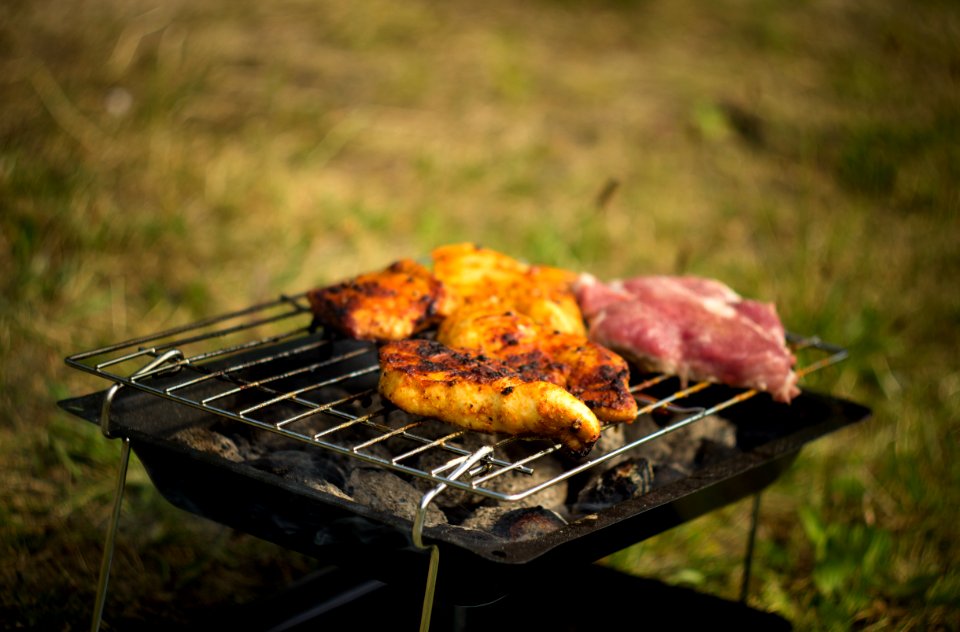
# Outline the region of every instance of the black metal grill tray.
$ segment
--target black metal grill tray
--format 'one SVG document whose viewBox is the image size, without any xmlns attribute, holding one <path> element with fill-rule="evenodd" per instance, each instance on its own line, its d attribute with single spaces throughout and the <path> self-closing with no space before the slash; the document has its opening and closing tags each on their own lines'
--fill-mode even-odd
<svg viewBox="0 0 960 632">
<path fill-rule="evenodd" d="M 425 541 L 439 545 L 442 559 L 437 586 L 437 599 L 466 605 L 486 602 L 506 594 L 510 588 L 544 573 L 563 572 L 598 559 L 768 487 L 791 464 L 805 443 L 869 417 L 868 408 L 848 401 L 805 391 L 789 405 L 777 404 L 765 396 L 754 397 L 723 412 L 737 427 L 738 453 L 645 494 L 587 516 L 540 537 L 513 542 L 447 524 L 424 529 Z M 119 390 L 110 412 L 114 434 L 127 437 L 159 492 L 175 506 L 288 548 L 388 582 L 418 582 L 426 567 L 426 554 L 412 545 L 410 521 L 291 481 L 250 466 L 194 449 L 170 437 L 182 429 L 224 422 L 216 415 L 130 388 Z M 98 424 L 105 391 L 59 402 L 64 411 Z M 688 403 L 696 406 L 696 395 Z"/>
</svg>

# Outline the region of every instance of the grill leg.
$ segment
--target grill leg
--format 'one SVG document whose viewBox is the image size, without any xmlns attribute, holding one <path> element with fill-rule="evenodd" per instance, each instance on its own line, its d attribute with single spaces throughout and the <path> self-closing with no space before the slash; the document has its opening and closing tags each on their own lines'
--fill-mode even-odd
<svg viewBox="0 0 960 632">
<path fill-rule="evenodd" d="M 115 544 L 115 537 L 118 526 L 130 455 L 130 443 L 128 437 L 121 437 L 121 449 L 120 462 L 114 498 L 114 504 L 105 542 L 91 627 L 92 632 L 98 632 L 102 619 Z M 116 381 L 107 392 L 101 405 L 100 418 L 100 429 L 106 438 L 115 438 L 110 415 L 114 398 L 123 385 Z M 168 362 L 184 359 L 180 349 L 170 349 L 165 352 L 131 375 L 130 380 L 139 377 Z M 174 370 L 180 366 L 175 365 Z"/>
<path fill-rule="evenodd" d="M 751 516 L 751 521 L 744 561 L 742 580 L 740 595 L 740 602 L 746 604 L 748 595 L 754 549 L 759 516 L 761 494 L 758 493 L 753 496 L 753 500 Z"/>
<path fill-rule="evenodd" d="M 428 572 L 421 616 L 420 632 L 425 632 L 429 631 L 439 564 L 439 547 L 435 545 L 428 545 L 424 543 L 422 534 L 426 518 L 427 508 L 435 496 L 447 488 L 447 483 L 441 482 L 438 486 L 426 492 L 421 499 L 418 511 L 415 517 L 411 537 L 415 546 L 420 549 L 429 549 L 430 554 Z M 492 445 L 482 447 L 470 455 L 458 457 L 459 464 L 447 477 L 452 480 L 456 479 L 493 451 Z"/>
<path fill-rule="evenodd" d="M 439 547 L 435 545 L 430 545 L 430 551 L 429 564 L 424 597 L 421 615 L 420 632 L 427 632 L 430 627 L 437 576 L 439 564 Z"/>
<path fill-rule="evenodd" d="M 107 588 L 115 545 L 115 538 L 118 526 L 129 461 L 130 449 L 129 439 L 123 438 L 121 442 L 121 452 L 120 463 L 115 492 L 113 509 L 107 532 L 102 559 L 91 628 L 92 632 L 97 632 L 100 628 L 107 592 Z"/>
</svg>

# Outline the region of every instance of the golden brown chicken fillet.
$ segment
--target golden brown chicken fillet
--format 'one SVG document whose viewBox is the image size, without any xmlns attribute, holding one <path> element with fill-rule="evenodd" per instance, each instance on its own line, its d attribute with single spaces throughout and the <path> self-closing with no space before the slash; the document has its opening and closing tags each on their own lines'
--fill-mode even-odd
<svg viewBox="0 0 960 632">
<path fill-rule="evenodd" d="M 381 271 L 362 274 L 346 281 L 309 292 L 307 297 L 317 322 L 350 338 L 381 341 L 404 339 L 437 323 L 451 310 L 453 303 L 440 281 L 433 276 L 427 268 L 410 259 L 402 259 Z"/>
<path fill-rule="evenodd" d="M 585 335 L 586 331 L 581 312 L 572 289 L 578 275 L 566 270 L 546 266 L 528 265 L 501 253 L 469 243 L 462 243 L 438 247 L 432 252 L 435 276 L 447 287 L 455 302 L 454 310 L 492 303 L 500 309 L 510 309 L 533 318 L 535 322 L 557 331 Z"/>
<path fill-rule="evenodd" d="M 384 397 L 407 412 L 434 418 L 475 431 L 551 439 L 559 442 L 576 454 L 586 454 L 600 436 L 600 423 L 587 406 L 564 389 L 552 383 L 526 378 L 503 363 L 467 352 L 455 350 L 435 341 L 413 339 L 384 344 L 380 350 L 381 372 L 379 390 Z"/>
<path fill-rule="evenodd" d="M 567 378 L 566 389 L 584 402 L 602 421 L 616 423 L 634 421 L 638 413 L 638 404 L 629 389 L 629 365 L 621 356 L 603 346 L 575 334 L 546 333 L 545 353 L 565 368 Z"/>
<path fill-rule="evenodd" d="M 502 361 L 526 378 L 543 380 L 565 388 L 589 407 L 602 422 L 632 422 L 638 413 L 637 403 L 629 390 L 629 365 L 619 355 L 581 335 L 557 332 L 536 323 L 531 317 L 510 311 L 468 309 L 458 311 L 441 323 L 437 336 L 438 341 L 453 348 L 464 349 Z"/>
</svg>

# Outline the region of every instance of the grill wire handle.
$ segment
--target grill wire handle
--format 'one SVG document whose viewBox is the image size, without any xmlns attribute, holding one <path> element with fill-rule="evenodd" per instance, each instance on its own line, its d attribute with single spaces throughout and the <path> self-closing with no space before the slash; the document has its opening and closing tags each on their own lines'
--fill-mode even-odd
<svg viewBox="0 0 960 632">
<path fill-rule="evenodd" d="M 430 556 L 419 631 L 425 632 L 429 630 L 439 565 L 439 548 L 436 544 L 424 545 L 422 534 L 425 522 L 427 509 L 434 498 L 448 487 L 447 483 L 443 482 L 425 493 L 422 498 L 413 524 L 412 537 L 414 545 L 418 548 L 430 551 Z M 463 461 L 447 478 L 451 480 L 456 479 L 493 451 L 493 446 L 486 445 L 471 454 L 458 458 Z"/>
<path fill-rule="evenodd" d="M 98 632 L 100 627 L 107 594 L 107 589 L 115 545 L 115 541 L 120 515 L 128 468 L 130 451 L 130 442 L 128 437 L 119 437 L 121 441 L 121 448 L 119 468 L 114 495 L 114 502 L 105 540 L 91 625 L 91 632 Z M 101 408 L 100 421 L 101 432 L 108 438 L 114 438 L 110 420 L 110 414 L 114 397 L 123 385 L 118 382 L 113 384 L 106 394 Z M 177 348 L 165 352 L 130 376 L 132 380 L 176 358 L 182 360 L 184 355 Z"/>
</svg>

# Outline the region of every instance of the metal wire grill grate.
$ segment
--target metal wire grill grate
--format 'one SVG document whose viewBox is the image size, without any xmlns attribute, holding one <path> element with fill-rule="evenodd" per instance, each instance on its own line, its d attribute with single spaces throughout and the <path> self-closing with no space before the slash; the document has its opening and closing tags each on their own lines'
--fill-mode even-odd
<svg viewBox="0 0 960 632">
<path fill-rule="evenodd" d="M 490 483 L 508 472 L 532 473 L 539 459 L 560 449 L 560 444 L 484 435 L 483 455 L 463 474 L 453 472 L 477 452 L 477 434 L 432 420 L 410 416 L 379 397 L 375 388 L 379 371 L 375 344 L 329 339 L 314 330 L 310 311 L 302 293 L 165 331 L 69 356 L 66 364 L 123 385 L 389 469 L 503 501 L 517 501 L 644 444 L 757 395 L 753 389 L 731 393 L 704 382 L 681 387 L 674 378 L 662 375 L 643 376 L 630 388 L 641 405 L 640 415 L 667 410 L 674 420 L 666 427 L 606 451 L 595 449 L 590 458 L 573 463 L 561 473 L 544 481 L 531 478 L 528 486 L 507 493 L 497 489 Z M 815 355 L 796 370 L 800 377 L 844 359 L 846 351 L 815 338 L 788 337 L 794 352 Z M 697 407 L 682 404 L 698 393 Z M 147 371 L 142 368 L 160 357 L 165 359 Z"/>
</svg>

